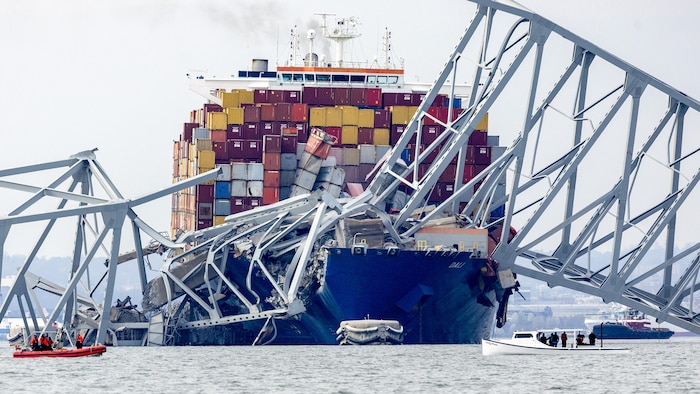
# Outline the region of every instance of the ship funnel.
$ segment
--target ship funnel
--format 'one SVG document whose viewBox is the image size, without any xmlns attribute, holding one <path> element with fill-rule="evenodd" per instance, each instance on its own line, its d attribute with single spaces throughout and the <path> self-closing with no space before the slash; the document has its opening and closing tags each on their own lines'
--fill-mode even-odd
<svg viewBox="0 0 700 394">
<path fill-rule="evenodd" d="M 253 59 L 252 62 L 252 71 L 268 72 L 268 60 L 266 59 Z"/>
</svg>

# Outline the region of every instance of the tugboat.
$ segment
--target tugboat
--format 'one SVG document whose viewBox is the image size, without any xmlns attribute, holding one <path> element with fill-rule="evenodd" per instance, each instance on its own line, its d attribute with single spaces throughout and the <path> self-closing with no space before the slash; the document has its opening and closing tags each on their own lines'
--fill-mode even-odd
<svg viewBox="0 0 700 394">
<path fill-rule="evenodd" d="M 668 328 L 660 327 L 651 327 L 652 322 L 641 312 L 618 304 L 614 304 L 610 311 L 591 316 L 587 316 L 584 322 L 588 329 L 594 332 L 597 337 L 608 339 L 668 339 L 676 333 Z"/>
</svg>

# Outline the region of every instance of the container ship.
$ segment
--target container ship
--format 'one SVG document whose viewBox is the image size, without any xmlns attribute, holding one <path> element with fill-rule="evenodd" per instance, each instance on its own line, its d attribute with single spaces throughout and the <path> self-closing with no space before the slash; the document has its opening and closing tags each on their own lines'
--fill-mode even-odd
<svg viewBox="0 0 700 394">
<path fill-rule="evenodd" d="M 161 276 L 149 282 L 142 305 L 146 313 L 162 315 L 162 335 L 148 342 L 166 345 L 337 344 L 336 331 L 342 321 L 357 319 L 392 319 L 402 324 L 405 344 L 477 343 L 491 332 L 498 312 L 501 319 L 514 279 L 497 277 L 497 263 L 488 256 L 495 244 L 493 231 L 465 227 L 465 215 L 447 214 L 436 216 L 410 236 L 397 234 L 391 225 L 392 217 L 404 206 L 414 190 L 402 184 L 379 204 L 367 205 L 367 193 L 385 160 L 426 97 L 431 85 L 405 82 L 403 68 L 391 64 L 390 32 L 384 32 L 382 55 L 375 63 L 355 64 L 343 60 L 343 43 L 358 36 L 356 18 L 336 19 L 332 25 L 323 14 L 322 37 L 336 42 L 336 57 L 315 54 L 316 31 L 309 30 L 307 55 L 299 57 L 301 36 L 293 29 L 288 63 L 270 71 L 267 59 L 252 60 L 252 67 L 226 79 L 190 74 L 190 88 L 206 99 L 201 108 L 193 110 L 173 146 L 173 181 L 192 178 L 212 170 L 218 171 L 217 178 L 173 194 L 171 237 L 189 245 L 175 251 L 166 262 Z M 460 159 L 451 160 L 427 196 L 424 210 L 415 214 L 415 221 L 451 196 L 458 173 L 466 184 L 482 171 L 505 149 L 498 145 L 498 137 L 488 134 L 488 117 L 483 118 L 471 134 Z M 451 94 L 440 92 L 432 101 L 417 133 L 400 153 L 400 171 L 413 163 L 416 144 L 426 152 L 415 171 L 423 176 L 440 150 L 429 151 L 445 130 L 445 125 L 459 116 L 470 87 L 458 86 Z M 503 206 L 489 212 L 493 221 L 503 216 Z"/>
</svg>

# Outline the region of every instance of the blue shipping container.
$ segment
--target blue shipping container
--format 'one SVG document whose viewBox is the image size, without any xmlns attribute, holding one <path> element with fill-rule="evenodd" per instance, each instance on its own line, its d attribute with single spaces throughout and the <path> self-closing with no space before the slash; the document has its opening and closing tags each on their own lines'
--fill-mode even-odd
<svg viewBox="0 0 700 394">
<path fill-rule="evenodd" d="M 228 181 L 216 181 L 215 183 L 214 198 L 217 199 L 227 199 L 231 197 L 231 193 L 230 189 L 232 184 Z"/>
</svg>

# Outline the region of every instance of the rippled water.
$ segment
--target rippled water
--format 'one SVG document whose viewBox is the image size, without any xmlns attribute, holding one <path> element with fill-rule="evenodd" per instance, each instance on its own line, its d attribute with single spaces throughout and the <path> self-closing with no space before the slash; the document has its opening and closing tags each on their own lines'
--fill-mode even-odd
<svg viewBox="0 0 700 394">
<path fill-rule="evenodd" d="M 481 345 L 435 345 L 342 347 L 336 346 L 111 348 L 101 357 L 62 359 L 12 359 L 9 346 L 0 352 L 0 381 L 3 392 L 82 392 L 101 393 L 150 392 L 165 393 L 256 392 L 370 393 L 374 392 L 525 393 L 556 392 L 614 393 L 662 393 L 700 392 L 700 338 L 675 338 L 669 341 L 624 343 L 634 349 L 631 355 L 585 355 L 575 354 L 544 356 L 481 356 Z"/>
</svg>

